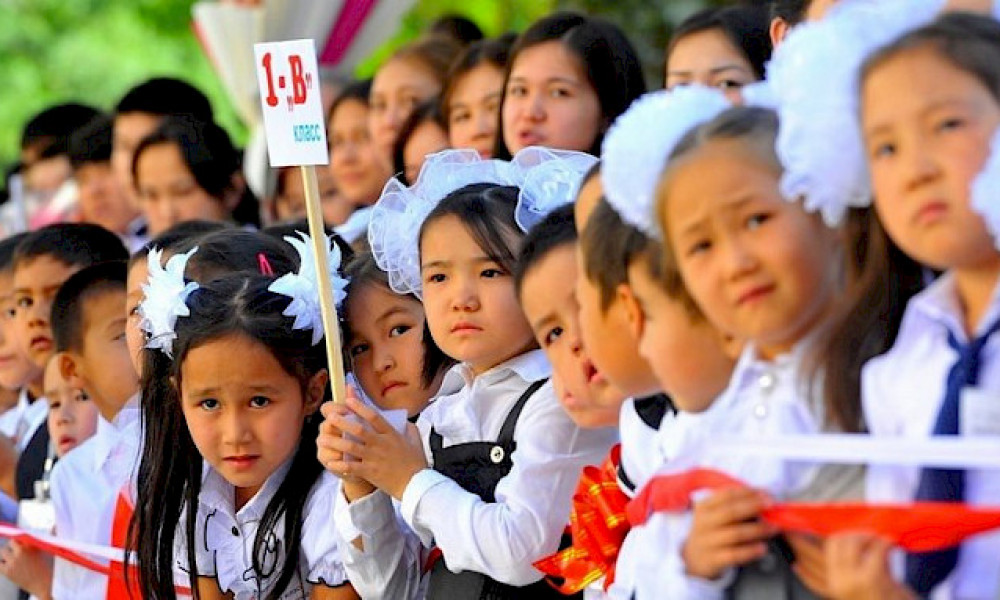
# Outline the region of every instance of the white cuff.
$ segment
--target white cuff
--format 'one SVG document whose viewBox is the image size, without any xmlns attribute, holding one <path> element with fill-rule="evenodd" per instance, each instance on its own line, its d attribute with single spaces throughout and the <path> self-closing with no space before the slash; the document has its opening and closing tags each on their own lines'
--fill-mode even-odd
<svg viewBox="0 0 1000 600">
<path fill-rule="evenodd" d="M 411 528 L 417 531 L 415 522 L 417 509 L 420 501 L 430 489 L 440 484 L 451 481 L 448 477 L 430 468 L 426 468 L 416 473 L 405 488 L 401 501 L 400 512 L 403 519 Z"/>
</svg>

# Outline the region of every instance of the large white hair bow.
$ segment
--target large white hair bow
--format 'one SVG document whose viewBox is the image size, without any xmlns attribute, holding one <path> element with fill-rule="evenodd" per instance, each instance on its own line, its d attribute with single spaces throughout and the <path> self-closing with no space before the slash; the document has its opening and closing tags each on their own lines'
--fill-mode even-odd
<svg viewBox="0 0 1000 600">
<path fill-rule="evenodd" d="M 320 305 L 320 289 L 316 269 L 316 257 L 310 237 L 299 231 L 299 239 L 288 235 L 284 238 L 300 255 L 300 266 L 298 272 L 284 274 L 268 286 L 269 291 L 286 296 L 293 299 L 282 313 L 286 316 L 294 317 L 293 329 L 312 329 L 312 344 L 316 345 L 325 336 Z M 340 249 L 330 238 L 326 238 L 326 251 L 335 305 L 341 304 L 345 297 L 348 281 L 339 275 L 342 257 Z"/>
<path fill-rule="evenodd" d="M 190 310 L 186 304 L 188 296 L 200 287 L 197 282 L 185 282 L 184 273 L 188 260 L 198 251 L 196 246 L 186 253 L 173 255 L 163 266 L 161 249 L 153 249 L 149 252 L 147 260 L 149 274 L 146 283 L 141 286 L 145 298 L 139 305 L 140 327 L 149 337 L 145 348 L 158 349 L 172 358 L 173 343 L 176 338 L 175 328 L 178 317 L 190 316 Z"/>
<path fill-rule="evenodd" d="M 396 293 L 421 295 L 419 236 L 424 220 L 443 198 L 466 186 L 479 183 L 517 187 L 520 191 L 514 218 L 525 231 L 556 207 L 573 202 L 584 174 L 598 159 L 584 153 L 529 147 L 518 152 L 510 162 L 494 159 L 484 160 L 474 150 L 448 150 L 428 156 L 414 184 L 409 188 L 394 178 L 389 180 L 373 210 L 368 233 L 373 256 L 381 269 L 387 273 L 390 286 Z"/>
</svg>

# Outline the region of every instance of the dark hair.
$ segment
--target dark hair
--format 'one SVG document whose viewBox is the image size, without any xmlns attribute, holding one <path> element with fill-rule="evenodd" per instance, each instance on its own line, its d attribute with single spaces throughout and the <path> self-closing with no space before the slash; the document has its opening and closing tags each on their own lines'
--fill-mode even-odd
<svg viewBox="0 0 1000 600">
<path fill-rule="evenodd" d="M 186 426 L 180 404 L 181 367 L 188 352 L 204 343 L 231 335 L 241 335 L 266 347 L 285 372 L 299 380 L 304 396 L 311 378 L 326 368 L 324 344 L 311 344 L 312 331 L 292 329 L 293 319 L 282 314 L 291 301 L 288 297 L 267 290 L 274 278 L 261 275 L 234 274 L 204 284 L 188 298 L 190 315 L 177 321 L 173 361 L 161 353 L 147 361 L 143 376 L 143 403 L 163 405 L 166 446 L 145 447 L 137 486 L 144 503 L 137 503 L 133 524 L 137 537 L 133 538 L 138 560 L 140 590 L 143 598 L 175 598 L 173 575 L 173 540 L 182 512 L 186 510 L 184 533 L 188 550 L 187 564 L 193 585 L 198 576 L 194 552 L 197 509 L 202 479 L 202 460 Z M 306 419 L 290 468 L 264 511 L 253 546 L 253 567 L 258 573 L 267 533 L 282 523 L 286 543 L 281 572 L 268 600 L 278 598 L 285 590 L 298 570 L 304 506 L 309 493 L 322 474 L 323 467 L 316 459 L 316 441 L 320 419 L 314 414 Z"/>
<path fill-rule="evenodd" d="M 209 122 L 213 120 L 213 111 L 208 98 L 199 90 L 187 82 L 178 79 L 166 77 L 160 77 L 147 80 L 130 89 L 118 102 L 114 110 L 115 115 L 137 112 L 158 116 L 179 115 L 188 115 L 199 121 Z"/>
<path fill-rule="evenodd" d="M 1000 23 L 991 18 L 970 13 L 954 12 L 944 14 L 928 25 L 905 34 L 869 57 L 862 66 L 860 79 L 862 83 L 881 65 L 902 53 L 919 48 L 929 48 L 954 67 L 972 76 L 987 88 L 996 101 L 1000 103 L 1000 63 L 996 60 L 1000 47 Z"/>
<path fill-rule="evenodd" d="M 482 40 L 484 36 L 482 31 L 476 23 L 470 19 L 460 15 L 454 14 L 447 14 L 438 18 L 428 27 L 427 31 L 428 35 L 443 36 L 447 37 L 463 46 Z"/>
<path fill-rule="evenodd" d="M 432 36 L 418 39 L 397 49 L 383 65 L 396 60 L 418 61 L 430 75 L 443 87 L 446 80 L 449 68 L 453 60 L 461 51 L 463 46 L 450 37 L 438 36 Z"/>
<path fill-rule="evenodd" d="M 238 200 L 231 213 L 233 220 L 240 224 L 260 226 L 259 203 L 243 179 L 241 171 L 242 156 L 232 143 L 227 133 L 215 123 L 198 121 L 188 116 L 167 116 L 156 130 L 142 140 L 134 153 L 132 164 L 133 179 L 138 186 L 138 165 L 143 152 L 154 145 L 173 144 L 177 146 L 186 165 L 197 183 L 206 193 L 222 203 L 227 204 L 227 200 L 238 195 Z"/>
<path fill-rule="evenodd" d="M 361 102 L 364 106 L 368 107 L 372 83 L 372 79 L 366 79 L 353 82 L 346 86 L 332 103 L 326 118 L 328 126 L 334 114 L 341 104 L 349 100 L 353 100 Z"/>
<path fill-rule="evenodd" d="M 272 237 L 283 242 L 285 237 L 290 236 L 297 237 L 299 233 L 309 234 L 309 225 L 306 219 L 272 225 L 261 230 L 262 234 Z M 341 263 L 346 266 L 355 254 L 354 248 L 336 232 L 335 228 L 324 225 L 325 234 L 332 239 L 333 243 L 337 245 L 341 252 Z"/>
<path fill-rule="evenodd" d="M 364 251 L 356 254 L 346 265 L 343 276 L 350 281 L 347 291 L 348 297 L 355 291 L 365 286 L 376 286 L 397 295 L 390 287 L 386 273 L 379 268 L 370 251 Z M 455 364 L 454 360 L 443 353 L 433 339 L 425 319 L 422 341 L 424 352 L 421 378 L 423 386 L 428 387 L 436 380 L 438 376 Z M 349 317 L 345 311 L 343 323 L 345 341 L 351 338 Z M 420 304 L 420 299 L 415 296 L 407 294 L 399 296 Z M 345 355 L 345 364 L 351 364 L 350 357 Z M 345 310 L 347 305 L 345 300 Z"/>
<path fill-rule="evenodd" d="M 72 351 L 81 351 L 86 333 L 86 306 L 90 300 L 112 292 L 120 292 L 124 298 L 126 286 L 127 267 L 125 261 L 112 261 L 89 266 L 77 272 L 64 282 L 54 297 L 52 307 L 51 326 L 57 352 Z"/>
<path fill-rule="evenodd" d="M 515 220 L 514 213 L 519 191 L 517 187 L 480 183 L 465 186 L 446 196 L 426 217 L 420 229 L 419 243 L 422 244 L 422 239 L 430 224 L 448 216 L 457 218 L 486 255 L 511 274 L 515 271 L 516 259 L 519 250 L 517 242 L 524 236 Z"/>
<path fill-rule="evenodd" d="M 113 121 L 110 116 L 102 114 L 97 116 L 85 125 L 78 129 L 70 136 L 68 146 L 68 156 L 74 172 L 87 164 L 100 163 L 109 163 L 112 155 L 113 133 Z"/>
<path fill-rule="evenodd" d="M 69 138 L 73 132 L 86 124 L 100 113 L 90 106 L 77 103 L 68 103 L 49 107 L 37 114 L 28 121 L 22 129 L 21 146 L 22 151 L 32 147 L 38 147 L 38 158 L 49 158 L 67 153 Z"/>
<path fill-rule="evenodd" d="M 511 35 L 506 35 L 495 39 L 480 40 L 468 46 L 451 65 L 441 96 L 440 105 L 445 123 L 449 123 L 449 118 L 451 97 L 458 81 L 466 74 L 482 65 L 491 65 L 502 71 L 506 69 L 511 48 L 515 38 Z"/>
<path fill-rule="evenodd" d="M 602 310 L 607 310 L 615 297 L 617 286 L 628 283 L 628 268 L 634 259 L 646 250 L 648 239 L 640 230 L 624 222 L 603 196 L 598 202 L 590 216 L 580 236 L 580 246 L 583 257 L 583 275 L 599 287 Z"/>
<path fill-rule="evenodd" d="M 208 281 L 225 276 L 233 272 L 261 274 L 261 262 L 260 255 L 263 255 L 274 274 L 279 275 L 297 270 L 299 266 L 298 255 L 291 246 L 283 241 L 256 231 L 250 231 L 236 228 L 210 233 L 194 238 L 189 238 L 178 243 L 175 251 L 181 254 L 195 247 L 199 248 L 187 264 L 186 274 L 191 278 L 198 281 Z"/>
<path fill-rule="evenodd" d="M 779 18 L 786 22 L 789 26 L 794 26 L 800 24 L 805 18 L 807 12 L 813 0 L 772 0 L 770 7 L 770 12 L 771 18 Z"/>
<path fill-rule="evenodd" d="M 0 273 L 12 271 L 17 248 L 21 242 L 25 240 L 31 233 L 23 232 L 1 239 L 0 240 Z"/>
<path fill-rule="evenodd" d="M 418 128 L 425 123 L 433 123 L 440 127 L 443 131 L 447 132 L 447 125 L 442 114 L 437 100 L 433 99 L 422 104 L 416 108 L 402 124 L 393 146 L 393 158 L 394 168 L 398 179 L 408 186 L 414 184 L 406 178 L 405 149 L 408 142 Z"/>
<path fill-rule="evenodd" d="M 589 151 L 595 156 L 599 155 L 604 131 L 632 102 L 646 91 L 646 87 L 640 61 L 633 45 L 618 27 L 608 22 L 574 13 L 559 12 L 538 20 L 517 39 L 510 53 L 504 83 L 505 91 L 513 67 L 519 54 L 529 48 L 550 41 L 558 41 L 580 61 L 583 70 L 600 103 L 603 126 Z M 510 160 L 511 154 L 503 140 L 502 115 L 494 155 L 500 159 Z M 501 101 L 501 116 L 506 98 L 506 91 Z"/>
<path fill-rule="evenodd" d="M 764 79 L 766 62 L 770 59 L 772 48 L 769 32 L 769 23 L 768 12 L 763 7 L 753 6 L 731 6 L 708 8 L 697 12 L 686 19 L 674 30 L 666 51 L 667 58 L 678 42 L 686 36 L 711 30 L 720 30 L 734 47 L 741 52 L 750 64 L 758 79 Z"/>
<path fill-rule="evenodd" d="M 555 249 L 576 243 L 578 237 L 574 219 L 574 208 L 571 203 L 560 207 L 552 211 L 530 229 L 524 237 L 514 274 L 514 282 L 517 295 L 520 297 L 525 275 Z"/>
<path fill-rule="evenodd" d="M 15 268 L 21 263 L 43 256 L 47 256 L 68 266 L 83 267 L 107 261 L 127 260 L 128 253 L 119 237 L 106 229 L 97 225 L 84 223 L 60 223 L 44 227 L 28 234 L 17 247 L 14 254 L 13 264 Z"/>
<path fill-rule="evenodd" d="M 128 265 L 130 269 L 135 263 L 146 259 L 152 249 L 169 250 L 190 239 L 194 239 L 209 233 L 228 229 L 233 226 L 223 222 L 202 220 L 193 220 L 175 224 L 145 244 L 130 257 Z"/>
</svg>

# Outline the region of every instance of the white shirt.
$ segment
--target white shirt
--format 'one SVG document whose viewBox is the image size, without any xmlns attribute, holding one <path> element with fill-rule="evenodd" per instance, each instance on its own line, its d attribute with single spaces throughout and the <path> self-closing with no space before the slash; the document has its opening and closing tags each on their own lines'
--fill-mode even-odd
<svg viewBox="0 0 1000 600">
<path fill-rule="evenodd" d="M 19 394 L 17 405 L 0 414 L 0 433 L 12 439 L 18 452 L 23 451 L 40 426 L 46 421 L 48 413 L 48 404 L 45 398 L 38 398 L 33 402 L 29 402 L 27 388 L 22 388 Z"/>
<path fill-rule="evenodd" d="M 138 467 L 141 436 L 138 399 L 137 395 L 126 404 L 111 423 L 99 416 L 97 430 L 93 436 L 68 453 L 56 463 L 51 476 L 51 494 L 56 513 L 56 532 L 59 537 L 81 542 L 106 546 L 110 545 L 115 511 L 120 491 L 128 489 Z M 108 577 L 56 557 L 54 565 L 53 596 L 55 600 L 78 598 L 104 598 Z"/>
<path fill-rule="evenodd" d="M 636 399 L 627 399 L 621 407 L 619 422 L 619 435 L 621 442 L 621 463 L 620 468 L 634 487 L 630 489 L 623 481 L 619 480 L 620 488 L 630 497 L 634 496 L 635 491 L 641 489 L 652 475 L 660 469 L 665 459 L 659 448 L 659 430 L 673 419 L 673 411 L 667 406 L 660 422 L 653 425 L 646 422 L 636 409 Z M 655 401 L 666 403 L 666 397 L 660 397 Z"/>
<path fill-rule="evenodd" d="M 259 600 L 269 593 L 280 575 L 285 548 L 284 519 L 279 519 L 275 530 L 269 532 L 261 565 L 266 578 L 260 582 L 253 567 L 253 550 L 258 527 L 267 507 L 289 470 L 293 459 L 289 459 L 267 479 L 256 495 L 236 512 L 235 507 L 235 489 L 215 470 L 207 467 L 198 502 L 195 537 L 195 557 L 200 577 L 214 577 L 223 593 L 232 593 L 235 600 Z M 333 526 L 333 502 L 340 493 L 340 484 L 337 478 L 324 471 L 310 490 L 303 510 L 298 573 L 289 583 L 280 598 L 289 600 L 309 597 L 313 585 L 323 584 L 333 588 L 347 582 L 341 559 L 341 554 Z M 175 539 L 175 557 L 178 569 L 187 571 L 184 528 L 185 519 L 181 519 Z"/>
<path fill-rule="evenodd" d="M 963 344 L 970 338 L 964 332 L 962 312 L 952 274 L 946 274 L 909 301 L 894 346 L 885 354 L 868 361 L 862 372 L 862 393 L 865 416 L 872 435 L 922 438 L 930 435 L 945 395 L 947 375 L 959 355 L 948 343 L 949 331 Z M 933 591 L 932 598 L 995 599 L 1000 592 L 1000 531 L 972 537 L 962 544 L 957 565 L 951 576 Z M 884 502 L 907 502 L 914 499 L 920 472 L 918 468 L 906 467 L 872 466 L 868 471 L 867 493 L 870 500 Z M 973 505 L 996 505 L 1000 494 L 1000 472 L 985 470 L 969 470 L 966 475 L 965 493 L 967 502 Z M 1000 335 L 995 335 L 986 343 L 980 358 L 979 389 L 1000 399 Z M 1000 317 L 1000 302 L 995 291 L 989 308 L 976 332 L 982 332 Z"/>
</svg>

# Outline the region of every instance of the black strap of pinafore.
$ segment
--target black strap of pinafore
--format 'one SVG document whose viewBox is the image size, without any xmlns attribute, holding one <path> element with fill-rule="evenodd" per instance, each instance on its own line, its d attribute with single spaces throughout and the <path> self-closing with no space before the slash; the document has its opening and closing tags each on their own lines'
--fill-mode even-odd
<svg viewBox="0 0 1000 600">
<path fill-rule="evenodd" d="M 542 379 L 532 383 L 519 398 L 506 417 L 495 443 L 513 452 L 514 442 L 514 435 L 520 415 L 529 399 L 546 383 L 548 379 Z M 439 451 L 443 448 L 443 437 L 432 427 L 428 441 L 433 454 Z"/>
</svg>

